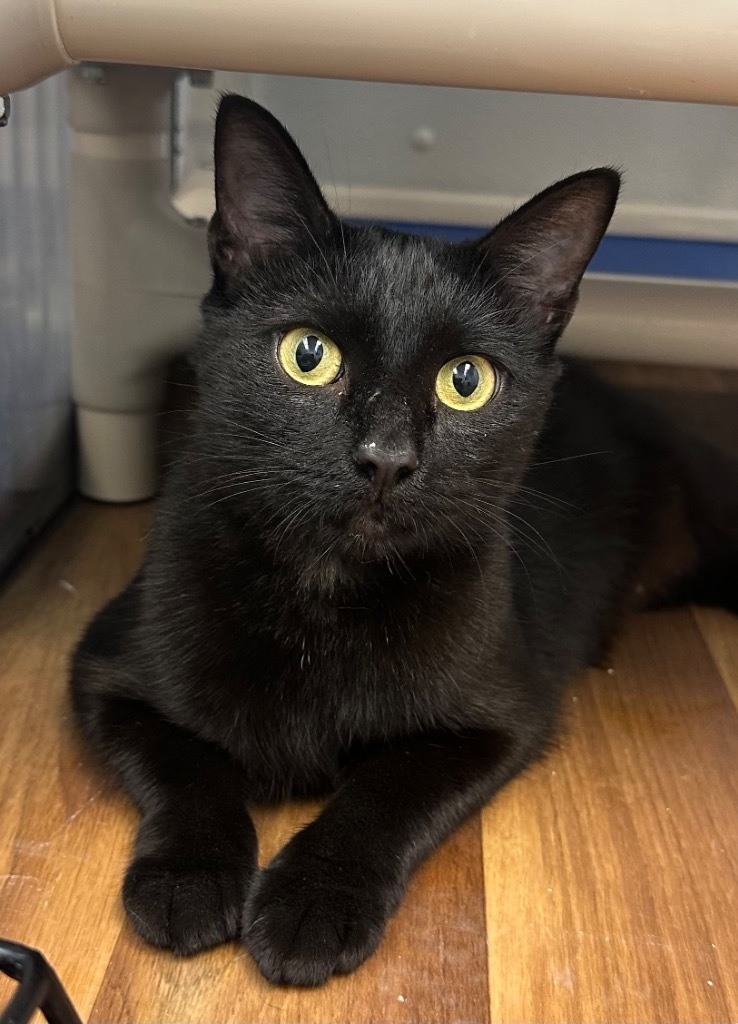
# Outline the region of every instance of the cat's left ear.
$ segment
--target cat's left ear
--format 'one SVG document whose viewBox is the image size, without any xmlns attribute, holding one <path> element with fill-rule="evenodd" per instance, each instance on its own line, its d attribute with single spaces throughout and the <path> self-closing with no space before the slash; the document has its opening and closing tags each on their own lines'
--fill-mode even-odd
<svg viewBox="0 0 738 1024">
<path fill-rule="evenodd" d="M 304 158 L 286 129 L 267 111 L 255 102 L 236 95 L 226 95 L 221 100 L 216 121 L 215 140 L 215 178 L 216 210 L 209 227 L 209 249 L 215 276 L 226 282 L 236 279 L 250 269 L 254 262 L 266 256 L 295 249 L 301 245 L 317 245 L 335 221 Z"/>
<path fill-rule="evenodd" d="M 494 288 L 510 305 L 522 306 L 529 311 L 545 339 L 554 343 L 566 326 L 576 306 L 579 283 L 607 228 L 616 204 L 620 185 L 620 175 L 609 167 L 575 174 L 546 189 L 510 215 L 477 243 L 485 255 Z"/>
</svg>

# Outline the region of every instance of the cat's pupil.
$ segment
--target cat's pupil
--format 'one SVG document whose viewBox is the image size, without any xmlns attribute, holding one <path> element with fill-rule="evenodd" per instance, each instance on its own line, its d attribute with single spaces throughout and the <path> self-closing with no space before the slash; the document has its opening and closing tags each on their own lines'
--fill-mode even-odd
<svg viewBox="0 0 738 1024">
<path fill-rule="evenodd" d="M 306 335 L 299 341 L 295 354 L 295 360 L 300 370 L 305 373 L 315 370 L 323 358 L 324 350 L 323 344 L 317 336 L 313 335 Z"/>
<path fill-rule="evenodd" d="M 465 398 L 471 396 L 477 388 L 479 384 L 479 372 L 476 366 L 470 362 L 466 361 L 458 364 L 454 369 L 452 379 L 455 388 L 459 395 Z"/>
</svg>

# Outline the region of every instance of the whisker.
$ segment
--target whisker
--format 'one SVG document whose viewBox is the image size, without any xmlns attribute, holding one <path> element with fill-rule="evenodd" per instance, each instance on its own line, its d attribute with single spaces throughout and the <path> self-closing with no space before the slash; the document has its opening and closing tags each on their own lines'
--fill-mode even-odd
<svg viewBox="0 0 738 1024">
<path fill-rule="evenodd" d="M 555 459 L 530 463 L 530 467 L 536 467 L 556 464 L 569 461 L 602 455 L 610 455 L 615 454 L 610 450 L 603 450 L 578 454 Z"/>
</svg>

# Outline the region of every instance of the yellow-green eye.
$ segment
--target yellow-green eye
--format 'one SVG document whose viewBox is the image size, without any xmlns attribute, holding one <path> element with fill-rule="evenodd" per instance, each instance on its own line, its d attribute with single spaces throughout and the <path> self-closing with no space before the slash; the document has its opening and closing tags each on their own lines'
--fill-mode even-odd
<svg viewBox="0 0 738 1024">
<path fill-rule="evenodd" d="M 295 380 L 306 385 L 324 386 L 335 381 L 338 377 L 342 368 L 342 354 L 337 345 L 325 335 L 318 331 L 307 327 L 301 327 L 289 331 L 279 344 L 278 353 L 279 360 L 286 373 Z"/>
<path fill-rule="evenodd" d="M 498 375 L 492 364 L 484 357 L 476 355 L 467 355 L 452 359 L 441 368 L 436 379 L 436 393 L 441 402 L 455 410 L 464 411 L 474 411 L 485 405 L 495 394 L 498 384 Z"/>
</svg>

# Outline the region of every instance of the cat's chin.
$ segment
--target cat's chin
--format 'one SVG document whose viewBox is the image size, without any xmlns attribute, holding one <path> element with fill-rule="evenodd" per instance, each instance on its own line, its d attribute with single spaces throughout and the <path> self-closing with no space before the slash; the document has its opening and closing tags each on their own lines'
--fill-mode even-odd
<svg viewBox="0 0 738 1024">
<path fill-rule="evenodd" d="M 355 516 L 348 525 L 340 548 L 344 557 L 361 563 L 394 561 L 415 553 L 419 553 L 422 547 L 422 541 L 415 524 L 394 516 L 387 515 L 375 509 L 370 509 Z"/>
<path fill-rule="evenodd" d="M 356 516 L 340 530 L 333 543 L 328 546 L 321 557 L 308 560 L 298 570 L 300 584 L 304 589 L 321 592 L 327 595 L 334 595 L 343 591 L 360 589 L 373 568 L 380 566 L 405 565 L 425 549 L 416 530 L 409 525 L 374 514 L 362 514 Z"/>
</svg>

